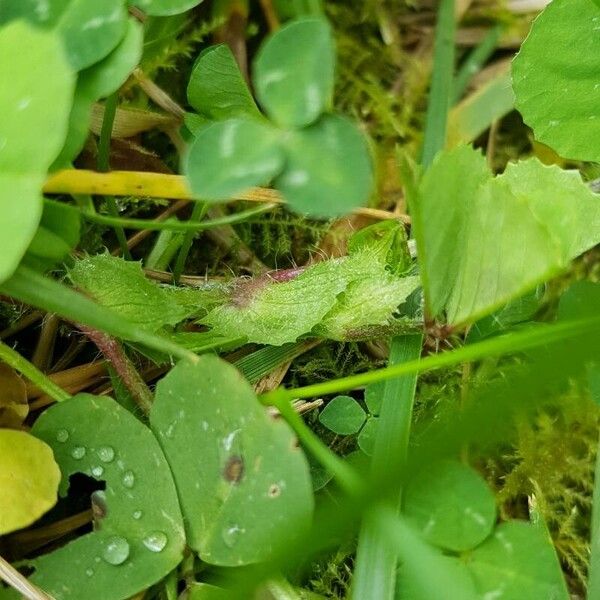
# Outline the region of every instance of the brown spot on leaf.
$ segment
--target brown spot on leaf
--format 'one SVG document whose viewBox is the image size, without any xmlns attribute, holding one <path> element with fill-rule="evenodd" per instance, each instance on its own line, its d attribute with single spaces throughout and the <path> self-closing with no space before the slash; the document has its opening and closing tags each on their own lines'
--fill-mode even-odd
<svg viewBox="0 0 600 600">
<path fill-rule="evenodd" d="M 223 470 L 223 476 L 225 480 L 229 482 L 234 484 L 238 484 L 243 477 L 244 473 L 244 462 L 241 456 L 231 456 L 227 461 Z"/>
<path fill-rule="evenodd" d="M 271 498 L 275 498 L 279 496 L 281 492 L 281 490 L 280 486 L 276 484 L 272 484 L 269 488 L 268 492 L 268 496 Z"/>
</svg>

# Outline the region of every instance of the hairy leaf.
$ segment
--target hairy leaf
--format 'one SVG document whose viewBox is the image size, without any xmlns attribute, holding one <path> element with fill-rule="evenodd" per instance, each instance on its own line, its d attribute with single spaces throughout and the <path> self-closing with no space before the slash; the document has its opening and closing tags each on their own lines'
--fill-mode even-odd
<svg viewBox="0 0 600 600">
<path fill-rule="evenodd" d="M 0 114 L 5 115 L 0 121 L 0 238 L 2 242 L 2 252 L 0 256 L 0 283 L 12 275 L 33 238 L 42 215 L 42 200 L 41 189 L 48 169 L 63 144 L 67 130 L 67 122 L 74 88 L 75 76 L 66 60 L 60 38 L 54 33 L 40 30 L 22 22 L 14 22 L 0 29 L 0 81 L 11 83 L 4 86 L 0 103 Z"/>
<path fill-rule="evenodd" d="M 58 486 L 60 481 L 60 472 L 53 458 L 52 450 L 46 444 L 25 432 L 6 429 L 0 429 L 0 535 L 28 526 L 44 514 L 56 503 Z"/>
<path fill-rule="evenodd" d="M 274 280 L 268 274 L 254 279 L 239 282 L 232 292 L 228 302 L 213 309 L 202 321 L 224 336 L 246 336 L 249 341 L 274 345 L 279 345 L 297 340 L 301 336 L 309 333 L 338 340 L 368 338 L 371 328 L 381 332 L 397 324 L 393 317 L 397 308 L 420 283 L 416 277 L 401 278 L 390 274 L 387 270 L 386 254 L 376 245 L 362 247 L 346 257 L 318 263 L 299 273 L 292 273 L 289 280 Z"/>
<path fill-rule="evenodd" d="M 548 145 L 567 158 L 600 162 L 600 119 L 598 113 L 598 104 L 600 100 L 600 34 L 600 6 L 592 0 L 553 0 L 535 21 L 531 30 L 513 64 L 513 84 L 516 96 L 516 105 L 526 123 L 533 128 L 536 139 Z"/>
<path fill-rule="evenodd" d="M 251 387 L 234 367 L 214 356 L 204 354 L 196 364 L 181 361 L 157 386 L 156 398 L 150 417 L 151 424 L 169 460 L 177 486 L 186 522 L 188 543 L 207 563 L 228 566 L 234 566 L 266 560 L 282 543 L 290 543 L 306 529 L 311 518 L 313 503 L 311 482 L 307 463 L 286 423 L 272 418 L 258 401 Z"/>
<path fill-rule="evenodd" d="M 101 304 L 123 316 L 131 323 L 148 330 L 156 331 L 165 325 L 175 325 L 184 319 L 191 311 L 177 302 L 175 295 L 166 292 L 157 285 L 145 278 L 139 262 L 130 262 L 105 254 L 85 258 L 77 262 L 69 272 L 70 277 L 74 285 L 86 292 Z"/>
<path fill-rule="evenodd" d="M 213 309 L 202 321 L 224 336 L 244 335 L 251 342 L 279 345 L 294 341 L 301 336 L 308 333 L 327 315 L 334 305 L 338 296 L 348 286 L 348 275 L 342 267 L 344 261 L 327 261 L 316 265 L 291 280 L 278 283 L 271 280 L 268 275 L 240 282 L 233 291 L 229 302 Z"/>
<path fill-rule="evenodd" d="M 253 77 L 258 99 L 269 116 L 280 125 L 287 127 L 303 127 L 312 123 L 331 106 L 334 81 L 335 53 L 332 35 L 328 22 L 322 18 L 309 17 L 295 20 L 285 25 L 270 37 L 261 49 L 255 61 Z"/>
<path fill-rule="evenodd" d="M 577 172 L 548 167 L 533 159 L 509 165 L 504 174 L 493 178 L 482 155 L 469 147 L 463 147 L 440 155 L 423 177 L 417 196 L 411 199 L 414 223 L 427 305 L 432 317 L 439 317 L 445 310 L 448 322 L 455 325 L 473 321 L 491 312 L 565 269 L 571 260 L 600 241 L 600 198 L 590 191 Z"/>
</svg>

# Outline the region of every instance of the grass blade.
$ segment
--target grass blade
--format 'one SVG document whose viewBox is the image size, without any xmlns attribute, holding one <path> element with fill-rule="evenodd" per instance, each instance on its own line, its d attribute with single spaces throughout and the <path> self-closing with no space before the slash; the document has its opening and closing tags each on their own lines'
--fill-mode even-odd
<svg viewBox="0 0 600 600">
<path fill-rule="evenodd" d="M 371 466 L 372 485 L 377 487 L 391 481 L 401 481 L 401 473 L 406 462 L 417 376 L 414 373 L 403 377 L 388 380 L 383 387 L 382 401 L 379 424 Z M 353 597 L 357 599 L 370 597 L 392 600 L 395 596 L 395 584 L 397 565 L 397 555 L 393 548 L 380 535 L 379 524 L 368 516 L 363 522 L 359 537 L 356 565 L 353 581 Z M 397 337 L 392 342 L 389 364 L 394 365 L 416 360 L 420 357 L 422 345 L 422 334 Z M 399 505 L 400 489 L 396 486 L 387 486 L 392 505 Z"/>
</svg>

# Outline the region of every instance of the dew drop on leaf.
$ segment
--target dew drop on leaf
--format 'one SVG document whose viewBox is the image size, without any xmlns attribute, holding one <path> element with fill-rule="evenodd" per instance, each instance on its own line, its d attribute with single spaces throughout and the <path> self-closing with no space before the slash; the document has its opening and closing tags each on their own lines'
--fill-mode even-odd
<svg viewBox="0 0 600 600">
<path fill-rule="evenodd" d="M 86 569 L 85 573 L 88 577 L 92 577 L 94 574 L 94 570 L 90 568 Z"/>
<path fill-rule="evenodd" d="M 129 556 L 130 550 L 129 543 L 122 537 L 118 536 L 114 536 L 107 539 L 102 555 L 103 559 L 108 563 L 112 565 L 119 565 L 125 562 Z"/>
<path fill-rule="evenodd" d="M 132 514 L 133 518 L 136 520 L 137 520 L 141 519 L 142 515 L 143 514 L 141 510 L 135 510 Z"/>
<path fill-rule="evenodd" d="M 57 431 L 56 436 L 56 440 L 61 443 L 65 443 L 68 440 L 69 436 L 69 432 L 65 429 L 61 429 Z"/>
<path fill-rule="evenodd" d="M 155 531 L 148 535 L 143 539 L 143 543 L 146 548 L 152 552 L 161 552 L 165 547 L 167 545 L 168 539 L 165 533 L 160 531 Z"/>
<path fill-rule="evenodd" d="M 122 482 L 123 486 L 130 489 L 134 487 L 135 483 L 135 476 L 133 472 L 129 470 L 123 474 L 122 478 Z"/>
<path fill-rule="evenodd" d="M 100 460 L 105 463 L 109 463 L 113 461 L 115 456 L 115 450 L 110 446 L 102 446 L 97 450 L 97 454 Z"/>
<path fill-rule="evenodd" d="M 102 476 L 104 472 L 104 468 L 100 466 L 96 466 L 91 469 L 91 472 L 94 477 L 100 477 Z"/>
<path fill-rule="evenodd" d="M 72 449 L 71 454 L 72 457 L 77 460 L 81 460 L 86 454 L 86 448 L 82 446 L 77 446 Z"/>
<path fill-rule="evenodd" d="M 222 532 L 222 536 L 223 540 L 227 546 L 231 548 L 235 546 L 240 537 L 245 531 L 245 529 L 241 528 L 236 524 L 228 527 L 224 528 Z"/>
</svg>

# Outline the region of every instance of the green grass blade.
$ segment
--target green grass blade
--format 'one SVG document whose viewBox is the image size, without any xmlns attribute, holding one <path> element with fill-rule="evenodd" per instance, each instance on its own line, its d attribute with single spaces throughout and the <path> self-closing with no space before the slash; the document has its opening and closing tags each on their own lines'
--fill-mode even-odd
<svg viewBox="0 0 600 600">
<path fill-rule="evenodd" d="M 378 487 L 386 482 L 401 481 L 401 475 L 407 456 L 417 376 L 414 373 L 403 377 L 388 380 L 383 387 L 382 401 L 379 424 L 371 466 L 372 485 Z M 375 597 L 382 600 L 395 598 L 395 578 L 397 567 L 397 555 L 381 536 L 377 523 L 367 517 L 363 522 L 359 536 L 356 565 L 353 581 L 353 599 Z M 420 357 L 422 345 L 422 335 L 407 335 L 392 339 L 389 364 L 394 365 L 416 360 Z M 399 505 L 400 489 L 395 486 L 388 487 L 392 504 Z"/>
<path fill-rule="evenodd" d="M 503 29 L 502 25 L 497 25 L 490 29 L 479 45 L 474 48 L 468 55 L 458 71 L 454 80 L 452 99 L 452 104 L 456 104 L 461 98 L 467 88 L 472 77 L 479 71 L 494 52 Z"/>
<path fill-rule="evenodd" d="M 452 95 L 455 50 L 454 43 L 456 25 L 454 14 L 454 0 L 442 0 L 438 13 L 438 19 L 436 28 L 434 52 L 434 64 L 430 90 L 421 162 L 424 167 L 429 166 L 435 156 L 445 145 L 448 114 Z"/>
<path fill-rule="evenodd" d="M 62 401 L 68 399 L 70 395 L 55 383 L 30 362 L 9 346 L 0 341 L 0 360 L 9 365 L 28 379 L 56 401 Z"/>
<path fill-rule="evenodd" d="M 518 352 L 522 352 L 600 330 L 600 316 L 533 328 L 492 338 L 475 344 L 471 344 L 451 351 L 429 356 L 420 360 L 414 360 L 359 374 L 293 389 L 279 389 L 274 392 L 279 398 L 282 394 L 290 400 L 308 398 L 340 393 L 381 381 L 413 373 L 421 373 L 483 359 Z M 268 392 L 263 398 L 265 403 L 270 403 Z"/>
<path fill-rule="evenodd" d="M 98 149 L 97 166 L 99 171 L 110 171 L 110 143 L 112 131 L 118 103 L 118 90 L 106 99 L 104 113 L 98 145 Z M 115 224 L 113 228 L 122 253 L 125 258 L 131 260 L 131 255 L 127 243 L 127 239 L 123 227 Z M 117 218 L 119 213 L 116 201 L 113 196 L 106 196 L 105 201 L 108 209 L 112 217 Z"/>
<path fill-rule="evenodd" d="M 234 363 L 252 385 L 268 374 L 280 365 L 294 359 L 310 349 L 317 343 L 313 340 L 310 340 L 276 346 L 266 346 L 242 358 Z"/>
<path fill-rule="evenodd" d="M 188 255 L 191 248 L 196 234 L 192 231 L 187 231 L 184 237 L 174 266 L 173 275 L 174 281 L 178 283 L 182 273 L 183 273 Z M 199 202 L 194 204 L 193 210 L 189 220 L 191 222 L 200 222 L 208 210 L 208 204 Z"/>
</svg>

